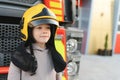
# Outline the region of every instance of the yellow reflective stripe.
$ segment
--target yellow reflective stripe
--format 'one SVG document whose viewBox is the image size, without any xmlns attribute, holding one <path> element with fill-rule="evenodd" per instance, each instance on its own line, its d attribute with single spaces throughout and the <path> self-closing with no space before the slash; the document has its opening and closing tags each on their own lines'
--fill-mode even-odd
<svg viewBox="0 0 120 80">
<path fill-rule="evenodd" d="M 55 40 L 55 46 L 57 50 L 62 56 L 65 61 L 65 47 L 61 40 Z"/>
<path fill-rule="evenodd" d="M 60 2 L 58 2 L 50 1 L 50 7 L 58 8 L 62 8 L 62 6 Z"/>
<path fill-rule="evenodd" d="M 62 12 L 61 10 L 53 9 L 51 8 L 52 11 L 56 14 L 58 22 L 59 21 L 63 21 Z M 60 15 L 62 16 L 57 16 Z"/>
<path fill-rule="evenodd" d="M 62 80 L 66 80 L 65 76 L 62 76 Z"/>
<path fill-rule="evenodd" d="M 63 21 L 63 20 L 62 16 L 57 16 L 57 20 L 59 21 Z"/>
<path fill-rule="evenodd" d="M 51 8 L 51 9 L 55 14 L 62 15 L 62 10 L 54 9 Z"/>
</svg>

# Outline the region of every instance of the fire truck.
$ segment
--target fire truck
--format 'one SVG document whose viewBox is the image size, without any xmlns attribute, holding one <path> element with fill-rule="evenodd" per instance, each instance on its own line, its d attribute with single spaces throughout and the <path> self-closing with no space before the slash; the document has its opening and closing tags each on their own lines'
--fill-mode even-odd
<svg viewBox="0 0 120 80">
<path fill-rule="evenodd" d="M 14 52 L 16 48 L 22 41 L 20 37 L 20 28 L 19 23 L 24 12 L 24 11 L 30 7 L 39 3 L 43 3 L 55 13 L 59 21 L 60 27 L 59 26 L 56 33 L 57 33 L 55 40 L 55 44 L 57 49 L 61 54 L 66 61 L 67 63 L 66 69 L 63 71 L 63 75 L 62 80 L 79 80 L 80 62 L 81 53 L 80 51 L 82 42 L 83 34 L 83 29 L 82 31 L 79 27 L 80 18 L 79 20 L 80 5 L 82 1 L 83 0 L 0 0 L 0 80 L 7 80 L 7 76 L 9 69 L 9 65 L 11 60 L 11 56 L 13 52 Z"/>
</svg>

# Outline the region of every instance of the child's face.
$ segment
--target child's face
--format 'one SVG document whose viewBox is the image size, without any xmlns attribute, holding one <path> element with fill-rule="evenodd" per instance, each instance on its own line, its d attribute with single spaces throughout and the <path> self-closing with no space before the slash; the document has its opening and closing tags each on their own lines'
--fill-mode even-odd
<svg viewBox="0 0 120 80">
<path fill-rule="evenodd" d="M 50 31 L 50 25 L 46 24 L 41 24 L 39 25 L 34 27 L 33 32 L 33 36 L 37 43 L 44 44 L 50 39 L 51 32 Z"/>
</svg>

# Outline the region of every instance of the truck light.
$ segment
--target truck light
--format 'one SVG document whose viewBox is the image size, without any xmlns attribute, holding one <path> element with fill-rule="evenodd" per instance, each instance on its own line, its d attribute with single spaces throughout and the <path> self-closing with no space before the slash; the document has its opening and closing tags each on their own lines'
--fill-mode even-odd
<svg viewBox="0 0 120 80">
<path fill-rule="evenodd" d="M 68 71 L 68 75 L 75 75 L 77 71 L 77 64 L 75 62 L 71 62 L 69 63 L 68 63 L 67 67 Z"/>
<path fill-rule="evenodd" d="M 75 39 L 69 39 L 67 42 L 67 51 L 71 53 L 77 50 L 77 40 Z"/>
</svg>

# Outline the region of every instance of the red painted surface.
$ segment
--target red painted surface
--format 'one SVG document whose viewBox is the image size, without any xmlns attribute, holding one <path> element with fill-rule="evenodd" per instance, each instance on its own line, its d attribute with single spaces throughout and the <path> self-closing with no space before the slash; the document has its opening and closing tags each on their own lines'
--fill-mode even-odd
<svg viewBox="0 0 120 80">
<path fill-rule="evenodd" d="M 43 0 L 43 2 L 48 8 L 57 10 L 61 10 L 62 14 L 61 15 L 57 14 L 54 15 L 58 16 L 61 16 L 62 18 L 62 20 L 60 21 L 64 22 L 64 4 L 63 0 Z M 53 7 L 51 7 L 50 2 L 50 1 L 59 3 L 63 6 L 61 8 Z"/>
<path fill-rule="evenodd" d="M 120 54 L 120 32 L 118 35 L 117 33 L 116 39 L 115 50 L 115 54 Z"/>
<path fill-rule="evenodd" d="M 0 74 L 7 74 L 8 73 L 9 67 L 0 67 Z"/>
<path fill-rule="evenodd" d="M 79 6 L 82 7 L 83 3 L 82 4 L 82 0 L 80 0 L 80 2 Z M 78 0 L 76 0 L 76 6 L 78 6 Z"/>
</svg>

